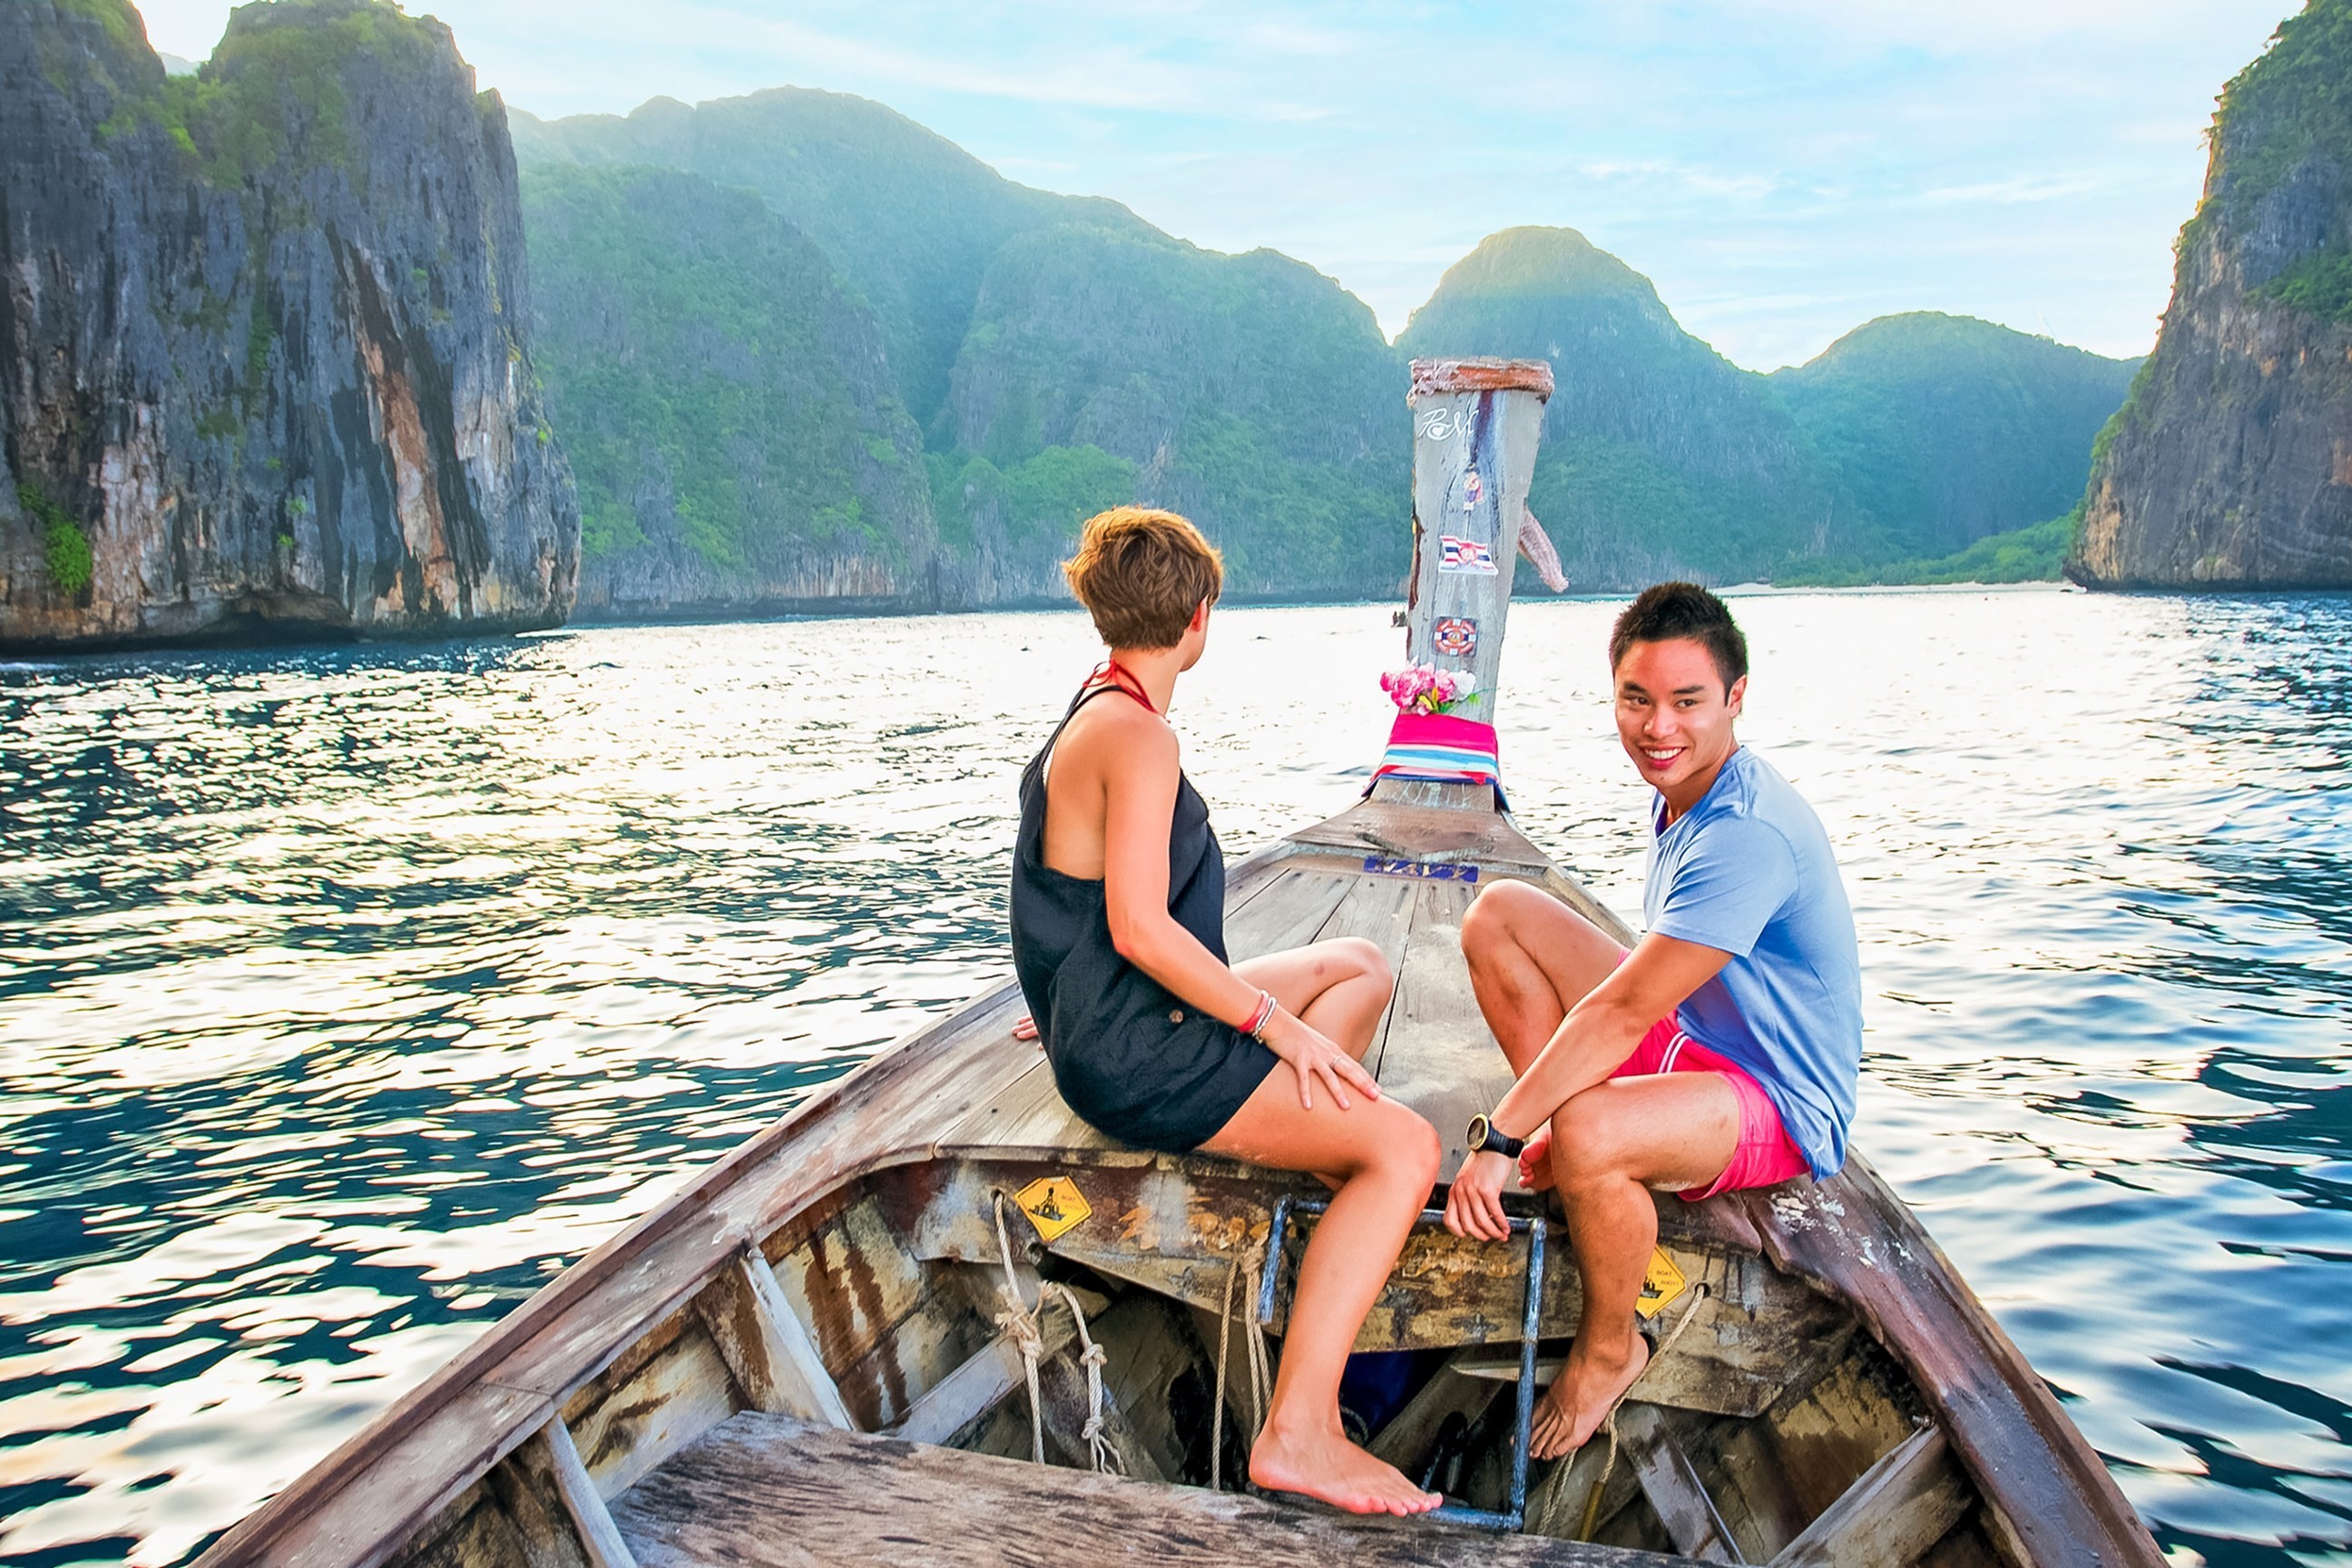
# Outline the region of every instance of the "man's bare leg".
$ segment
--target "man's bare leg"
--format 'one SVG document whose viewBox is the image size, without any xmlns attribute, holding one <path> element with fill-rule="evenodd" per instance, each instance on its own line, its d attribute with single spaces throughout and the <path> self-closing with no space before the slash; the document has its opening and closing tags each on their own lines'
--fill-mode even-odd
<svg viewBox="0 0 2352 1568">
<path fill-rule="evenodd" d="M 1612 973 L 1625 952 L 1615 940 L 1541 889 L 1524 883 L 1506 881 L 1484 889 L 1465 917 L 1461 942 L 1481 1011 L 1517 1075 L 1526 1072 L 1572 1007 Z"/>
<path fill-rule="evenodd" d="M 1571 1008 L 1612 973 L 1625 953 L 1615 940 L 1545 892 L 1525 883 L 1497 882 L 1484 889 L 1465 918 L 1462 942 L 1480 1010 L 1517 1075 L 1524 1075 Z M 1547 1160 L 1551 1138 L 1548 1131 L 1536 1134 L 1522 1163 L 1522 1177 L 1531 1190 L 1541 1191 L 1555 1185 Z"/>
<path fill-rule="evenodd" d="M 1637 1331 L 1635 1308 L 1646 1267 L 1656 1242 L 1656 1210 L 1651 1189 L 1705 1186 L 1721 1173 L 1738 1147 L 1739 1102 L 1727 1079 L 1712 1071 L 1613 1079 L 1573 1098 L 1552 1118 L 1553 1165 L 1583 1286 L 1583 1317 L 1565 1367 L 1538 1408 L 1530 1441 L 1530 1456 L 1549 1459 L 1581 1447 L 1643 1370 L 1648 1354 Z"/>
</svg>

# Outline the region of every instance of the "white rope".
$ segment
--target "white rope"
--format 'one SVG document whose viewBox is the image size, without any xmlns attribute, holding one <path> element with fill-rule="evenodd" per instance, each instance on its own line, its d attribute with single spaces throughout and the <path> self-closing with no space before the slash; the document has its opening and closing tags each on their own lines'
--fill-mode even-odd
<svg viewBox="0 0 2352 1568">
<path fill-rule="evenodd" d="M 1605 1418 L 1608 1449 L 1601 1472 L 1590 1495 L 1579 1539 L 1589 1540 L 1599 1522 L 1598 1516 L 1604 1492 L 1619 1456 L 1620 1441 L 1617 1427 L 1618 1410 L 1651 1369 L 1664 1357 L 1695 1319 L 1698 1306 L 1711 1294 L 1708 1285 L 1695 1285 L 1692 1299 L 1673 1328 L 1654 1351 L 1642 1371 L 1612 1405 Z"/>
<path fill-rule="evenodd" d="M 1082 1350 L 1079 1358 L 1087 1375 L 1089 1415 L 1081 1430 L 1097 1473 L 1125 1473 L 1125 1465 L 1106 1430 L 1106 1398 L 1102 1377 L 1107 1354 L 1092 1339 L 1078 1299 L 1066 1285 L 1044 1282 L 1037 1303 L 1030 1307 L 1024 1298 L 1013 1265 L 1004 1213 L 1004 1197 L 995 1195 L 993 1214 L 1004 1278 L 999 1292 L 1007 1308 L 993 1320 L 1021 1354 L 1032 1416 L 1033 1460 L 1045 1463 L 1039 1364 L 1045 1349 L 1042 1322 L 1048 1303 L 1058 1298 L 1070 1313 Z"/>
<path fill-rule="evenodd" d="M 1212 1415 L 1212 1490 L 1222 1489 L 1222 1445 L 1232 1331 L 1234 1327 L 1236 1286 L 1245 1271 L 1256 1273 L 1264 1250 L 1249 1258 L 1236 1258 L 1228 1268 L 1219 1316 L 1220 1338 L 1217 1349 L 1215 1392 Z M 1252 1312 L 1248 1313 L 1246 1351 L 1250 1385 L 1250 1444 L 1264 1424 L 1272 1382 L 1269 1357 L 1262 1328 Z"/>
</svg>

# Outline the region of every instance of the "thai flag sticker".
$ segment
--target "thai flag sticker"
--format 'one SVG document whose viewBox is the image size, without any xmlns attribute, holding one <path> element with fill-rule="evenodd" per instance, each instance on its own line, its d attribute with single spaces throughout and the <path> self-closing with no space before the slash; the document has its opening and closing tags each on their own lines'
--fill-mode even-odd
<svg viewBox="0 0 2352 1568">
<path fill-rule="evenodd" d="M 1478 542 L 1451 535 L 1441 535 L 1439 570 L 1444 573 L 1493 575 L 1497 573 L 1490 547 Z"/>
</svg>

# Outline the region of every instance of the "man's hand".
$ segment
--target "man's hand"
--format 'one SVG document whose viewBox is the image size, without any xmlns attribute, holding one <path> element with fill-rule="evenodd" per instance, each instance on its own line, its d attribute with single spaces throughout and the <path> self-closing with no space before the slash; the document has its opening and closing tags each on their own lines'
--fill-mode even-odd
<svg viewBox="0 0 2352 1568">
<path fill-rule="evenodd" d="M 1040 1040 L 1040 1034 L 1034 1016 L 1024 1014 L 1015 1021 L 1012 1029 L 1013 1038 L 1023 1041 Z"/>
<path fill-rule="evenodd" d="M 1445 1226 L 1454 1235 L 1499 1241 L 1508 1238 L 1508 1220 L 1501 1203 L 1502 1189 L 1515 1170 L 1513 1161 L 1499 1152 L 1486 1151 L 1470 1154 L 1451 1184 L 1444 1215 Z"/>
<path fill-rule="evenodd" d="M 1349 1089 L 1370 1100 L 1378 1100 L 1381 1094 L 1374 1078 L 1353 1058 L 1316 1029 L 1278 1007 L 1260 1038 L 1276 1057 L 1292 1067 L 1298 1081 L 1304 1109 L 1314 1109 L 1314 1084 L 1321 1079 L 1341 1110 L 1350 1109 Z"/>
</svg>

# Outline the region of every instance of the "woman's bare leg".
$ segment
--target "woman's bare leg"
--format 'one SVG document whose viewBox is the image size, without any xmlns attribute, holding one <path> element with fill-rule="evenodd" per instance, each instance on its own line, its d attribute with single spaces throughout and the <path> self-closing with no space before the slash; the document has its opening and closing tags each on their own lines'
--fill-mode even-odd
<svg viewBox="0 0 2352 1568">
<path fill-rule="evenodd" d="M 1279 1064 L 1205 1149 L 1260 1164 L 1321 1174 L 1338 1186 L 1302 1259 L 1271 1405 L 1250 1458 L 1250 1476 L 1261 1487 L 1306 1494 L 1354 1512 L 1406 1514 L 1425 1511 L 1442 1500 L 1346 1439 L 1337 1402 L 1340 1379 L 1358 1332 L 1433 1186 L 1443 1150 L 1429 1122 L 1396 1100 L 1358 1099 L 1344 1110 L 1322 1096 L 1311 1110 L 1302 1106 L 1298 1080 L 1287 1064 Z"/>
<path fill-rule="evenodd" d="M 1246 960 L 1232 965 L 1236 974 L 1272 994 L 1284 1009 L 1305 1022 L 1360 1061 L 1393 991 L 1394 976 L 1378 945 L 1360 938 L 1339 938 Z"/>
</svg>

